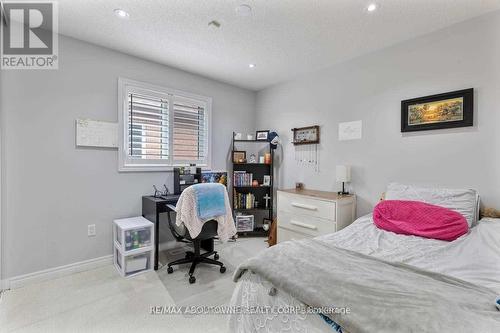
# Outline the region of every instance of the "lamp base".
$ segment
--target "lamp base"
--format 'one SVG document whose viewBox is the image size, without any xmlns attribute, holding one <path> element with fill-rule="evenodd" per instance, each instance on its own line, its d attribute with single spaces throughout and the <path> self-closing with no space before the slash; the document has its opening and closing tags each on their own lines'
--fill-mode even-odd
<svg viewBox="0 0 500 333">
<path fill-rule="evenodd" d="M 338 195 L 349 195 L 350 193 L 346 191 L 345 190 L 345 182 L 342 182 L 342 191 L 338 191 L 338 193 L 337 191 Z"/>
</svg>

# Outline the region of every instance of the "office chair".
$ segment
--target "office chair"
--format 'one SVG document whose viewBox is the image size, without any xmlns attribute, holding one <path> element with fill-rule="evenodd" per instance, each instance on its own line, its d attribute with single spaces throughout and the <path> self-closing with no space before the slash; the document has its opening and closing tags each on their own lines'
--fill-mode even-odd
<svg viewBox="0 0 500 333">
<path fill-rule="evenodd" d="M 171 205 L 166 205 L 169 209 L 168 214 L 168 224 L 174 238 L 178 241 L 188 243 L 192 243 L 194 248 L 194 252 L 187 250 L 185 258 L 176 260 L 167 264 L 167 273 L 172 274 L 174 270 L 172 266 L 191 263 L 191 266 L 189 272 L 189 283 L 191 284 L 195 283 L 196 279 L 194 275 L 193 276 L 196 266 L 200 263 L 212 264 L 220 266 L 220 273 L 226 273 L 226 268 L 222 262 L 218 261 L 219 257 L 217 251 L 210 251 L 205 253 L 201 253 L 201 241 L 213 238 L 217 235 L 218 221 L 212 220 L 205 222 L 199 235 L 193 239 L 183 224 L 181 227 L 177 226 L 171 217 L 171 212 L 175 211 L 175 206 Z M 214 259 L 208 258 L 213 255 Z"/>
</svg>

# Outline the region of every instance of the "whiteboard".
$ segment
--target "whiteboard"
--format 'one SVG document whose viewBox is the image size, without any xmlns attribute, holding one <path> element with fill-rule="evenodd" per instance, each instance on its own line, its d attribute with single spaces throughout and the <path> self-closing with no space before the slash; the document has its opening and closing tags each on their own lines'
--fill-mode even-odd
<svg viewBox="0 0 500 333">
<path fill-rule="evenodd" d="M 86 119 L 76 119 L 76 145 L 82 147 L 93 147 L 118 148 L 118 123 L 109 122 Z"/>
<path fill-rule="evenodd" d="M 340 141 L 361 139 L 362 137 L 362 121 L 360 120 L 361 121 L 356 121 L 339 123 L 338 128 L 339 139 Z"/>
</svg>

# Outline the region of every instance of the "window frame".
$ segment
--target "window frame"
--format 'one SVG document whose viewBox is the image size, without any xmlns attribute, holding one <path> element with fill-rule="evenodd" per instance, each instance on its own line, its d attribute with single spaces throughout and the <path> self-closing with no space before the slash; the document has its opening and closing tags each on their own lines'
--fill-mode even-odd
<svg viewBox="0 0 500 333">
<path fill-rule="evenodd" d="M 212 98 L 174 89 L 120 77 L 118 80 L 118 123 L 119 127 L 118 136 L 118 172 L 159 172 L 172 171 L 174 167 L 187 165 L 191 162 L 204 169 L 210 169 L 212 158 Z M 128 119 L 128 95 L 130 92 L 143 94 L 168 100 L 169 114 L 169 159 L 135 159 L 130 157 L 128 153 L 128 146 L 129 142 L 128 131 L 129 124 Z M 205 115 L 206 119 L 205 123 L 206 137 L 206 156 L 201 164 L 199 161 L 191 161 L 173 162 L 173 117 L 174 113 L 173 108 L 175 97 L 199 101 L 205 104 Z"/>
</svg>

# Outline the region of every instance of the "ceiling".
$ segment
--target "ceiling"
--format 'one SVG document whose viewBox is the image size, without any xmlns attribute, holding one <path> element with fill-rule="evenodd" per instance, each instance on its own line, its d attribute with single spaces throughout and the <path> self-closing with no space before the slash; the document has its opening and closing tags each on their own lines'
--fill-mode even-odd
<svg viewBox="0 0 500 333">
<path fill-rule="evenodd" d="M 270 85 L 290 79 L 298 75 L 320 69 L 346 60 L 453 24 L 500 8 L 500 0 L 59 0 L 59 31 L 63 34 L 153 61 L 185 70 L 253 90 L 260 90 Z M 252 7 L 251 16 L 239 16 L 236 12 L 236 6 L 246 3 Z M 117 17 L 113 11 L 118 8 L 125 10 L 130 14 L 129 18 L 123 19 Z M 221 23 L 220 28 L 209 28 L 208 23 L 214 19 Z M 379 8 L 372 13 L 365 9 L 373 1 Z M 248 68 L 250 63 L 256 64 L 256 68 Z"/>
</svg>

